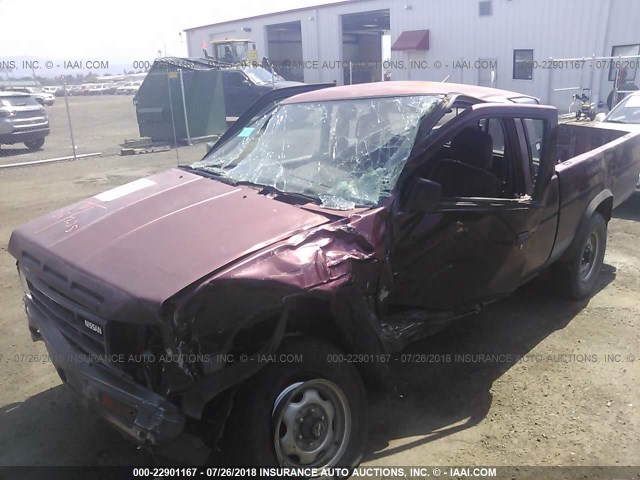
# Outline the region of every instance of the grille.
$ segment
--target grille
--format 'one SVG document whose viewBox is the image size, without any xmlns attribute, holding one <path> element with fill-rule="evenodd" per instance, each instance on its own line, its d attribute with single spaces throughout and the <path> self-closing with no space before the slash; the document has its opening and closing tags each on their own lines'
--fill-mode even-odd
<svg viewBox="0 0 640 480">
<path fill-rule="evenodd" d="M 32 278 L 26 278 L 31 294 L 33 303 L 55 324 L 66 339 L 79 350 L 88 354 L 104 355 L 107 351 L 106 346 L 106 322 L 87 311 L 80 306 L 48 286 Z M 85 320 L 102 331 L 102 335 L 86 326 Z"/>
</svg>

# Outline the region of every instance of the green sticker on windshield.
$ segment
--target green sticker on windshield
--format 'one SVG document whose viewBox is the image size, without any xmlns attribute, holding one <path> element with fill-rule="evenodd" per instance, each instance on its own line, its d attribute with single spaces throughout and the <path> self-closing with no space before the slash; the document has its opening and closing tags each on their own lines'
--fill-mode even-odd
<svg viewBox="0 0 640 480">
<path fill-rule="evenodd" d="M 240 137 L 248 137 L 254 130 L 254 128 L 250 127 L 244 127 L 238 135 Z"/>
</svg>

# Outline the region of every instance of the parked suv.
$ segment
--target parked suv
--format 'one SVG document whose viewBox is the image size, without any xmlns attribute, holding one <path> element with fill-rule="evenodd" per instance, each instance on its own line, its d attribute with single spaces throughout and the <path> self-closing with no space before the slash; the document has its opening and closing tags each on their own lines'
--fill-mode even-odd
<svg viewBox="0 0 640 480">
<path fill-rule="evenodd" d="M 32 95 L 18 92 L 0 92 L 0 144 L 8 144 L 23 143 L 31 150 L 39 150 L 44 144 L 45 138 L 50 132 L 48 117 L 43 106 Z"/>
</svg>

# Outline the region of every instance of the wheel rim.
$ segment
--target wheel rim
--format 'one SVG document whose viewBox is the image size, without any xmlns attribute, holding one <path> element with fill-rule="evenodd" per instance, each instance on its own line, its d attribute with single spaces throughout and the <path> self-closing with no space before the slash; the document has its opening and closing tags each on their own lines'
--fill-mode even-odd
<svg viewBox="0 0 640 480">
<path fill-rule="evenodd" d="M 333 382 L 323 379 L 315 379 L 304 382 L 294 383 L 283 390 L 275 400 L 272 415 L 274 430 L 274 444 L 278 462 L 284 466 L 335 466 L 346 450 L 351 432 L 351 412 L 346 396 L 341 388 Z"/>
<path fill-rule="evenodd" d="M 589 280 L 595 270 L 599 244 L 599 240 L 596 233 L 592 232 L 589 237 L 583 251 L 580 266 L 580 275 L 582 280 L 585 281 Z"/>
</svg>

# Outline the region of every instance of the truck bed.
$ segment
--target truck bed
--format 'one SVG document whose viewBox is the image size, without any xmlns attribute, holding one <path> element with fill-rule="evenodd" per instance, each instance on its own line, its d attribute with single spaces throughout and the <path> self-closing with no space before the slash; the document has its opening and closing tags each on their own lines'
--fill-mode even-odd
<svg viewBox="0 0 640 480">
<path fill-rule="evenodd" d="M 594 197 L 604 192 L 611 192 L 612 196 L 610 208 L 614 208 L 624 201 L 634 192 L 640 171 L 640 130 L 636 131 L 625 130 L 625 125 L 620 125 L 620 129 L 590 125 L 560 124 L 557 128 L 557 164 L 555 169 L 559 184 L 560 200 L 558 229 L 553 257 L 560 255 L 570 246 L 585 211 Z"/>
<path fill-rule="evenodd" d="M 564 123 L 558 125 L 557 154 L 558 163 L 562 163 L 573 158 L 598 148 L 606 144 L 614 141 L 629 133 L 628 131 L 605 128 L 599 128 L 595 126 Z"/>
</svg>

